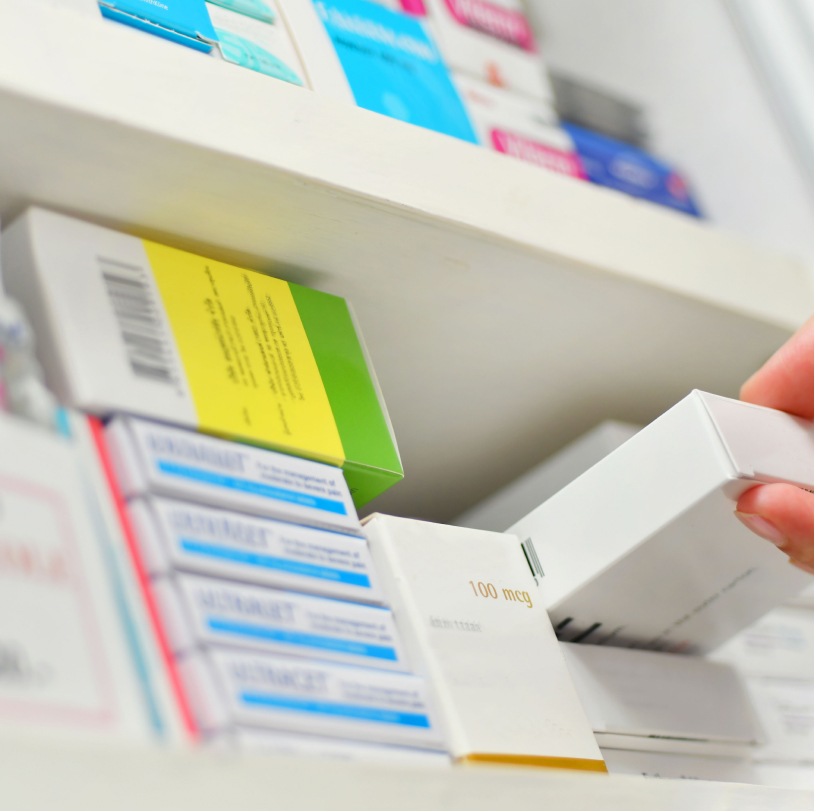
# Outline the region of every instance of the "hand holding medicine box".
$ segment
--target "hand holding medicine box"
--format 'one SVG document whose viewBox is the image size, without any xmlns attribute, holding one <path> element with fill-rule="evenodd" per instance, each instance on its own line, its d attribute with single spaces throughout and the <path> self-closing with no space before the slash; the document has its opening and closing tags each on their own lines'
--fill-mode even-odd
<svg viewBox="0 0 814 811">
<path fill-rule="evenodd" d="M 601 756 L 579 701 L 533 579 L 516 539 L 506 535 L 374 514 L 364 524 L 372 555 L 414 672 L 425 676 L 444 728 L 447 749 L 456 760 L 498 762 L 605 771 Z"/>
<path fill-rule="evenodd" d="M 739 495 L 762 482 L 785 482 L 814 489 L 814 427 L 809 423 L 781 412 L 695 391 L 508 530 L 522 540 L 532 540 L 545 574 L 539 588 L 561 640 L 699 653 L 710 651 L 809 584 L 812 577 L 793 567 L 781 551 L 749 531 L 732 515 Z"/>
<path fill-rule="evenodd" d="M 5 231 L 2 243 L 4 278 L 8 292 L 22 302 L 34 324 L 47 383 L 63 402 L 103 416 L 118 412 L 138 414 L 342 467 L 357 505 L 363 504 L 403 478 L 402 468 L 384 405 L 346 303 L 340 298 L 42 210 L 32 208 Z"/>
</svg>

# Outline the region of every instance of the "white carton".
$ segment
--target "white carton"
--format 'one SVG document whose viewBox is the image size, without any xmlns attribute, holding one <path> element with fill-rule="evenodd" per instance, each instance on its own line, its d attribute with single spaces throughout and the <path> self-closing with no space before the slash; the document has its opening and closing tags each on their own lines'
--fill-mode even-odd
<svg viewBox="0 0 814 811">
<path fill-rule="evenodd" d="M 329 664 L 294 658 L 221 649 L 187 658 L 183 663 L 183 673 L 199 711 L 200 725 L 214 733 L 234 724 L 401 745 L 443 749 L 442 738 L 432 713 L 425 680 L 417 676 L 372 669 Z"/>
<path fill-rule="evenodd" d="M 521 540 L 532 539 L 544 571 L 541 593 L 561 640 L 701 653 L 711 650 L 810 583 L 812 577 L 790 565 L 782 552 L 744 527 L 733 514 L 738 496 L 757 483 L 782 481 L 814 488 L 814 432 L 810 423 L 781 412 L 695 391 L 557 494 L 510 528 Z"/>
<path fill-rule="evenodd" d="M 519 0 L 425 0 L 430 27 L 445 62 L 451 69 L 469 74 L 481 80 L 553 104 L 553 92 L 529 22 Z"/>
<path fill-rule="evenodd" d="M 396 764 L 428 768 L 448 768 L 452 765 L 449 755 L 444 752 L 383 744 L 373 744 L 286 732 L 240 727 L 234 731 L 233 740 L 239 749 L 247 752 L 273 754 L 278 756 L 313 757 L 325 759 L 372 763 Z"/>
<path fill-rule="evenodd" d="M 123 559 L 110 504 L 104 500 L 103 480 L 84 416 L 71 414 L 69 420 L 74 437 L 69 440 L 14 417 L 0 414 L 0 672 L 0 726 L 14 730 L 30 730 L 63 736 L 142 743 L 175 737 L 181 730 L 143 604 L 128 561 Z"/>
<path fill-rule="evenodd" d="M 534 164 L 543 168 L 573 177 L 584 178 L 584 172 L 570 136 L 559 127 L 556 114 L 549 104 L 522 96 L 462 74 L 458 74 L 452 77 L 481 145 L 493 150 Z"/>
<path fill-rule="evenodd" d="M 694 657 L 599 646 L 561 643 L 571 676 L 600 747 L 713 756 L 744 757 L 761 738 L 745 689 L 733 668 Z"/>
<path fill-rule="evenodd" d="M 460 516 L 454 521 L 455 525 L 502 532 L 506 530 L 625 442 L 640 430 L 640 426 L 614 421 L 605 421 L 517 479 Z"/>
<path fill-rule="evenodd" d="M 210 3 L 205 4 L 219 41 L 211 52 L 230 62 L 296 85 L 307 87 L 305 73 L 285 22 L 280 16 L 274 0 L 264 0 L 276 18 L 274 22 L 265 22 Z"/>
<path fill-rule="evenodd" d="M 404 672 L 409 668 L 390 609 L 254 586 L 250 586 L 191 575 L 181 574 L 171 578 L 163 578 L 153 583 L 154 592 L 176 653 L 186 653 L 203 646 L 228 646 L 263 652 L 287 654 Z"/>
<path fill-rule="evenodd" d="M 754 784 L 760 782 L 757 765 L 746 759 L 682 755 L 668 753 L 610 749 L 601 749 L 610 774 L 638 775 L 649 778 L 705 780 Z M 769 785 L 782 785 L 782 783 L 769 783 Z"/>
<path fill-rule="evenodd" d="M 347 485 L 339 468 L 136 418 L 117 417 L 107 425 L 105 432 L 112 461 L 122 493 L 127 499 L 150 494 L 162 495 L 248 513 L 350 533 L 361 533 L 360 525 Z"/>
<path fill-rule="evenodd" d="M 340 533 L 204 507 L 191 503 L 153 497 L 132 499 L 128 508 L 146 568 L 151 576 L 167 575 L 173 569 L 365 603 L 381 603 L 382 595 L 365 539 Z"/>
<path fill-rule="evenodd" d="M 802 681 L 752 677 L 745 681 L 760 722 L 765 731 L 766 743 L 755 751 L 754 759 L 761 762 L 765 761 L 814 764 L 814 681 Z"/>
<path fill-rule="evenodd" d="M 320 19 L 312 0 L 277 0 L 277 4 L 294 42 L 310 88 L 317 93 L 356 106 L 356 101 L 330 37 Z"/>
<path fill-rule="evenodd" d="M 365 522 L 365 529 L 386 596 L 393 609 L 401 636 L 416 672 L 426 677 L 444 726 L 448 751 L 458 760 L 506 762 L 605 771 L 604 765 L 527 565 L 515 538 L 505 535 L 374 514 Z"/>
<path fill-rule="evenodd" d="M 796 679 L 814 681 L 814 612 L 803 608 L 776 608 L 707 656 L 711 660 L 730 664 L 743 674 L 750 676 Z"/>
</svg>

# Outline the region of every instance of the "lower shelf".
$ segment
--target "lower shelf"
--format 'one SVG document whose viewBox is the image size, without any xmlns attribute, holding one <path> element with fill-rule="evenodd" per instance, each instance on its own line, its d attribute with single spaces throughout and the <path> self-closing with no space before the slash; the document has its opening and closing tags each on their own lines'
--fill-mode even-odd
<svg viewBox="0 0 814 811">
<path fill-rule="evenodd" d="M 279 809 L 350 811 L 444 810 L 492 811 L 496 808 L 529 809 L 636 811 L 727 809 L 811 811 L 812 795 L 807 792 L 752 786 L 684 780 L 663 780 L 506 767 L 475 766 L 434 769 L 381 766 L 184 751 L 168 751 L 82 744 L 68 744 L 0 737 L 0 793 L 2 807 L 19 811 L 95 811 L 149 809 L 153 811 L 205 811 Z"/>
</svg>

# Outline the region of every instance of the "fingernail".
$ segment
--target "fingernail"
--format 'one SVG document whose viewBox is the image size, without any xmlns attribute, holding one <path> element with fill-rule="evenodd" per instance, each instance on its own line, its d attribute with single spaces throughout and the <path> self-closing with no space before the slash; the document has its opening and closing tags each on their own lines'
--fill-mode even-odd
<svg viewBox="0 0 814 811">
<path fill-rule="evenodd" d="M 735 516 L 747 527 L 761 537 L 769 541 L 778 547 L 782 548 L 785 544 L 787 540 L 783 534 L 770 522 L 761 516 L 754 514 L 744 513 L 739 511 L 735 511 Z"/>
<path fill-rule="evenodd" d="M 814 567 L 791 559 L 788 560 L 792 565 L 805 572 L 814 575 Z"/>
</svg>

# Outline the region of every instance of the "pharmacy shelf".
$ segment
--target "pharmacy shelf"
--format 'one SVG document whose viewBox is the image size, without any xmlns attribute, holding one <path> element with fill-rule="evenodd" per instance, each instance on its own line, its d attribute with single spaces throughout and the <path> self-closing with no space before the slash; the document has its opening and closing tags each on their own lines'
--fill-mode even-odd
<svg viewBox="0 0 814 811">
<path fill-rule="evenodd" d="M 351 301 L 366 336 L 401 447 L 408 479 L 378 501 L 379 509 L 446 521 L 607 416 L 645 423 L 695 387 L 730 395 L 814 309 L 807 268 L 685 217 L 460 142 L 327 99 L 120 26 L 31 0 L 0 0 L 0 215 L 8 219 L 33 202 L 342 295 Z"/>
<path fill-rule="evenodd" d="M 811 792 L 733 784 L 570 773 L 512 767 L 461 767 L 442 769 L 406 767 L 193 752 L 176 752 L 81 745 L 62 746 L 26 741 L 0 742 L 0 780 L 4 808 L 20 811 L 109 811 L 204 811 L 280 809 L 287 811 L 414 811 L 494 811 L 498 808 L 522 811 L 550 808 L 565 811 L 600 809 L 604 811 L 743 811 L 811 811 Z"/>
</svg>

